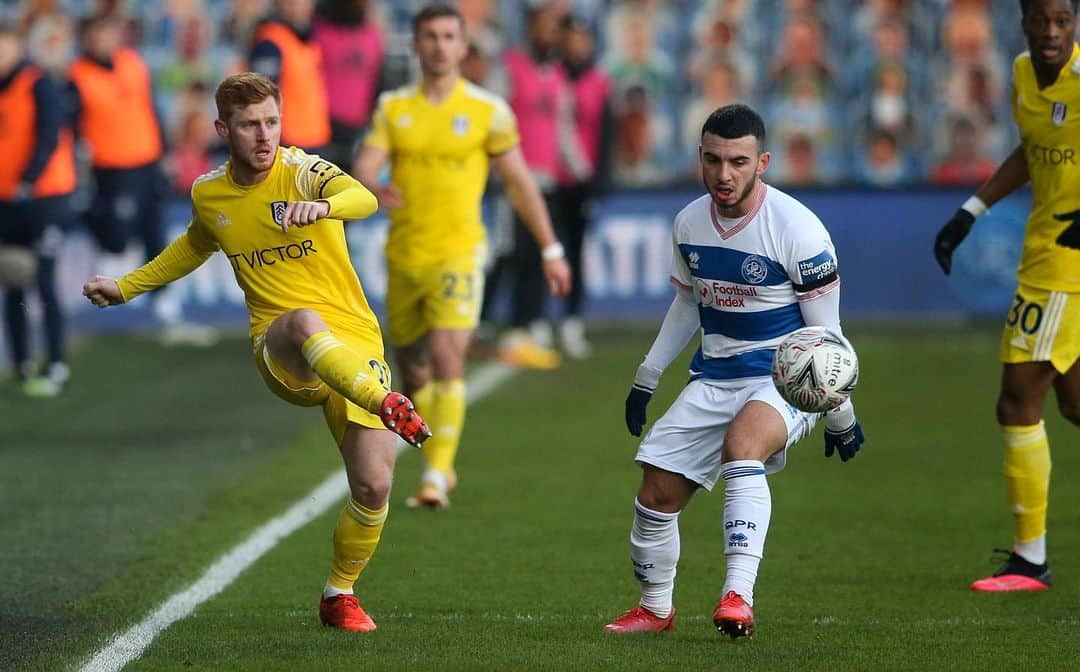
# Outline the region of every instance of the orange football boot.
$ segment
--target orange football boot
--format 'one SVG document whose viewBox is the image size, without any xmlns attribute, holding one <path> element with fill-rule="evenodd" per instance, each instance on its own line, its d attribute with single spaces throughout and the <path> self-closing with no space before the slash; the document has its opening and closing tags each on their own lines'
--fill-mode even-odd
<svg viewBox="0 0 1080 672">
<path fill-rule="evenodd" d="M 740 637 L 752 637 L 755 628 L 753 611 L 750 605 L 746 603 L 744 599 L 734 591 L 729 591 L 716 606 L 713 615 L 713 622 L 719 632 L 727 634 L 733 639 Z"/>
<path fill-rule="evenodd" d="M 377 626 L 360 605 L 358 599 L 353 594 L 342 594 L 321 600 L 319 611 L 320 619 L 323 625 L 334 627 L 353 632 L 370 632 L 375 631 Z"/>
<path fill-rule="evenodd" d="M 675 612 L 674 606 L 666 618 L 662 618 L 655 615 L 642 606 L 638 606 L 625 612 L 604 627 L 604 632 L 609 633 L 621 634 L 643 632 L 663 632 L 672 631 L 676 628 L 674 622 Z"/>
</svg>

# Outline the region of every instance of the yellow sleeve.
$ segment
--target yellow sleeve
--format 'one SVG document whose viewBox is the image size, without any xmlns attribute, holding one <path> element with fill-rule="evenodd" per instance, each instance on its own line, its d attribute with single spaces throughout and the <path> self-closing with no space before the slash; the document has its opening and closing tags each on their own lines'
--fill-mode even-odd
<svg viewBox="0 0 1080 672">
<path fill-rule="evenodd" d="M 485 144 L 485 149 L 489 155 L 493 156 L 505 153 L 519 144 L 520 140 L 514 115 L 509 106 L 503 100 L 498 99 L 495 104 Z"/>
<path fill-rule="evenodd" d="M 174 240 L 152 260 L 116 281 L 125 303 L 140 295 L 174 281 L 192 272 L 204 263 L 220 247 L 194 218 L 185 233 Z"/>
<path fill-rule="evenodd" d="M 363 144 L 379 148 L 388 153 L 391 153 L 391 140 L 387 115 L 386 111 L 387 103 L 386 94 L 382 94 L 379 99 L 372 118 L 370 131 L 364 139 Z"/>
<path fill-rule="evenodd" d="M 326 183 L 321 200 L 328 201 L 330 208 L 328 217 L 345 221 L 350 221 L 363 219 L 375 213 L 379 207 L 376 197 L 365 187 L 361 183 L 345 173 L 342 173 L 333 180 Z"/>
</svg>

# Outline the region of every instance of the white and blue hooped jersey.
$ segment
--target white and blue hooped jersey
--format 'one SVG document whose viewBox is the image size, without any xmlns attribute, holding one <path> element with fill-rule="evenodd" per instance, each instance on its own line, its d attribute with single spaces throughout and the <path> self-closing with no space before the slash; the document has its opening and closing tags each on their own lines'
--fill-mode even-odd
<svg viewBox="0 0 1080 672">
<path fill-rule="evenodd" d="M 719 217 L 710 194 L 691 202 L 674 218 L 672 282 L 696 295 L 701 325 L 701 344 L 690 366 L 691 380 L 701 378 L 726 380 L 770 375 L 775 348 L 787 334 L 806 325 L 798 303 L 826 293 L 839 287 L 838 264 L 831 239 L 821 220 L 796 199 L 766 184 L 756 206 L 739 221 Z"/>
</svg>

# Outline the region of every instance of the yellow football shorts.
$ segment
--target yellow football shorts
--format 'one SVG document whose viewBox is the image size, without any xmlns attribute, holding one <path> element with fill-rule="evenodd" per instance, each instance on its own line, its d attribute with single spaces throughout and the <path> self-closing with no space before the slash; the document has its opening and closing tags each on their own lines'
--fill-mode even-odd
<svg viewBox="0 0 1080 672">
<path fill-rule="evenodd" d="M 1017 289 L 1007 316 L 1001 342 L 1001 362 L 1006 363 L 1019 363 L 1049 360 L 1057 371 L 1064 373 L 1080 358 L 1080 294 L 1038 289 L 1021 284 Z"/>
<path fill-rule="evenodd" d="M 389 267 L 386 302 L 389 342 L 397 348 L 412 344 L 433 329 L 473 329 L 477 326 L 482 305 L 484 276 L 483 270 L 486 250 L 482 247 L 474 252 L 453 257 L 438 265 L 415 269 Z"/>
<path fill-rule="evenodd" d="M 385 427 L 380 418 L 348 400 L 317 377 L 310 381 L 301 381 L 290 374 L 275 361 L 265 345 L 265 333 L 255 338 L 253 351 L 256 366 L 269 390 L 277 396 L 291 404 L 305 407 L 321 405 L 330 431 L 339 446 L 342 442 L 347 424 L 354 423 L 365 427 L 381 429 Z M 388 393 L 391 389 L 391 372 L 382 356 L 368 354 L 367 359 L 373 375 L 377 377 Z M 373 351 L 370 345 L 342 338 L 348 346 L 361 353 Z"/>
</svg>

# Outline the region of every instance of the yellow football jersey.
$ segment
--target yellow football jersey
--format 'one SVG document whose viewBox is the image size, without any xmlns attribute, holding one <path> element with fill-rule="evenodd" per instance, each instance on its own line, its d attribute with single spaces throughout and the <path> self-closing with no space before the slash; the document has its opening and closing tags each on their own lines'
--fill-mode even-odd
<svg viewBox="0 0 1080 672">
<path fill-rule="evenodd" d="M 296 308 L 313 308 L 339 337 L 363 340 L 382 352 L 379 324 L 367 301 L 349 257 L 342 219 L 358 219 L 376 212 L 377 199 L 358 182 L 330 162 L 292 147 L 279 149 L 271 173 L 257 185 L 243 186 L 233 182 L 227 164 L 197 179 L 192 188 L 192 220 L 186 232 L 150 263 L 118 281 L 125 300 L 178 278 L 196 268 L 220 248 L 227 257 L 243 292 L 250 315 L 250 335 L 255 339 L 277 316 Z M 287 201 L 328 200 L 331 205 L 330 216 L 307 226 L 282 231 L 280 224 Z"/>
<path fill-rule="evenodd" d="M 1023 252 L 1018 271 L 1018 281 L 1039 289 L 1068 292 L 1080 292 L 1080 57 L 1080 46 L 1074 44 L 1072 56 L 1060 72 L 1056 81 L 1044 89 L 1039 89 L 1029 53 L 1025 52 L 1014 59 L 1012 111 L 1019 130 L 1033 189 L 1033 206 L 1027 222 Z"/>
<path fill-rule="evenodd" d="M 364 143 L 386 151 L 391 161 L 391 181 L 403 194 L 403 206 L 388 212 L 391 224 L 386 249 L 388 264 L 401 268 L 423 268 L 468 253 L 486 240 L 481 217 L 481 200 L 488 175 L 489 157 L 511 150 L 519 141 L 515 118 L 508 105 L 499 97 L 461 79 L 445 99 L 437 104 L 431 103 L 417 84 L 381 94 L 372 122 L 372 128 Z"/>
</svg>

